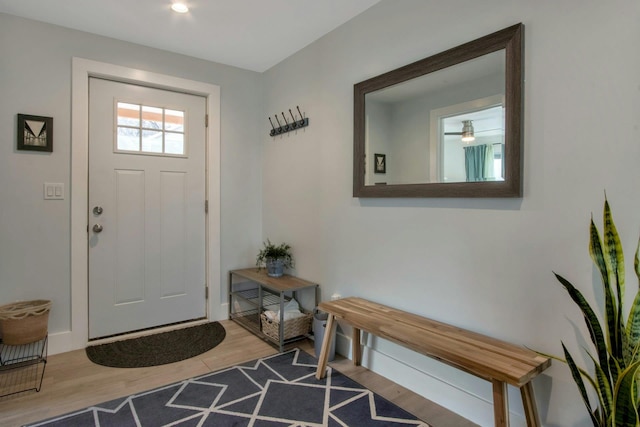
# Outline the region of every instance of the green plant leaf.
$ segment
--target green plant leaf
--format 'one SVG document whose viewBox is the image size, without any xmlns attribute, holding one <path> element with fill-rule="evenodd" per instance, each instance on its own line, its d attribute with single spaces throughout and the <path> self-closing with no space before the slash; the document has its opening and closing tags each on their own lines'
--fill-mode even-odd
<svg viewBox="0 0 640 427">
<path fill-rule="evenodd" d="M 619 306 L 622 305 L 621 302 L 625 293 L 625 270 L 623 250 L 617 229 L 615 225 L 608 201 L 605 199 L 603 216 L 604 228 L 604 237 L 605 249 L 608 255 L 611 268 L 610 273 L 614 275 L 618 289 L 618 298 Z"/>
<path fill-rule="evenodd" d="M 616 426 L 640 426 L 640 420 L 638 415 L 637 400 L 637 390 L 636 379 L 640 366 L 640 361 L 634 363 L 624 370 L 621 374 L 618 381 L 615 386 L 614 397 L 614 418 Z"/>
<path fill-rule="evenodd" d="M 575 364 L 575 367 L 581 375 L 583 379 L 586 379 L 594 390 L 598 390 L 598 386 L 596 382 L 590 375 L 587 371 L 580 367 Z M 606 418 L 603 418 L 601 413 L 600 408 L 596 408 L 592 414 L 598 419 L 598 425 L 608 425 L 605 421 Z M 541 355 L 558 361 L 559 361 L 568 365 L 567 360 L 559 357 L 555 355 L 548 354 L 538 351 L 535 352 Z M 600 397 L 600 393 L 598 391 L 598 396 L 600 401 L 600 407 L 603 407 L 603 403 Z M 611 417 L 611 411 L 607 414 Z M 589 354 L 590 357 L 595 361 L 593 357 Z M 610 391 L 613 386 L 609 386 Z"/>
<path fill-rule="evenodd" d="M 626 355 L 627 365 L 628 365 L 636 361 L 638 357 L 638 350 L 640 343 L 640 291 L 637 292 L 630 310 L 626 327 L 627 340 L 626 347 Z"/>
<path fill-rule="evenodd" d="M 634 268 L 636 276 L 639 280 L 639 284 L 640 282 L 640 261 L 639 257 L 640 253 L 640 239 L 639 237 L 638 243 L 636 249 L 634 260 Z"/>
<path fill-rule="evenodd" d="M 591 354 L 587 350 L 586 354 L 590 357 L 594 364 L 594 369 L 596 374 L 597 386 L 594 383 L 594 389 L 596 390 L 600 403 L 604 417 L 607 418 L 612 413 L 613 397 L 613 384 L 610 382 L 611 380 L 601 367 L 600 365 Z"/>
<path fill-rule="evenodd" d="M 578 366 L 576 366 L 576 367 L 581 375 L 589 382 L 594 389 L 597 389 L 597 384 L 595 380 L 590 376 L 589 372 Z M 547 357 L 561 362 L 567 364 L 567 360 L 554 355 L 547 354 L 542 352 L 537 351 L 535 352 L 545 357 Z"/>
<path fill-rule="evenodd" d="M 631 353 L 628 359 L 628 364 L 632 363 L 638 360 L 640 356 L 639 350 L 640 348 L 640 288 L 637 292 L 630 310 L 627 322 L 626 329 L 628 340 L 626 348 L 628 353 Z M 640 282 L 640 238 L 639 240 L 636 249 L 634 260 L 634 271 Z"/>
<path fill-rule="evenodd" d="M 616 339 L 615 354 L 617 358 L 622 356 L 623 342 L 623 338 L 622 334 L 626 332 L 623 323 L 623 299 L 625 292 L 625 269 L 623 251 L 619 236 L 614 222 L 608 201 L 605 196 L 603 219 L 604 227 L 604 234 L 605 258 L 608 262 L 610 267 L 609 272 L 611 276 L 609 282 L 610 286 L 615 286 L 617 297 L 617 311 L 615 321 L 615 329 Z"/>
<path fill-rule="evenodd" d="M 623 366 L 619 363 L 617 359 L 610 355 L 609 360 L 609 366 L 612 382 L 612 384 L 615 384 L 620 374 L 624 369 L 624 366 Z"/>
<path fill-rule="evenodd" d="M 562 284 L 569 294 L 569 295 L 582 311 L 590 336 L 591 340 L 596 348 L 599 363 L 607 376 L 611 373 L 610 365 L 606 340 L 599 321 L 595 313 L 580 291 L 574 287 L 571 283 L 558 274 L 554 273 L 558 281 Z"/>
<path fill-rule="evenodd" d="M 617 322 L 618 311 L 616 305 L 616 300 L 610 282 L 611 276 L 610 271 L 611 267 L 604 253 L 601 238 L 592 217 L 590 223 L 590 230 L 589 253 L 594 263 L 600 271 L 605 299 L 605 319 L 606 317 L 605 327 L 608 346 L 614 356 L 621 356 L 621 348 L 619 344 L 619 333 L 617 333 Z"/>
<path fill-rule="evenodd" d="M 592 217 L 590 223 L 589 253 L 594 263 L 600 272 L 605 300 L 605 313 L 608 321 L 606 325 L 607 341 L 610 347 L 614 344 L 615 336 L 613 336 L 615 328 L 615 319 L 617 314 L 616 303 L 616 299 L 610 284 L 610 280 L 612 276 L 610 272 L 611 267 L 605 254 L 599 232 L 594 222 Z"/>
<path fill-rule="evenodd" d="M 564 352 L 567 364 L 569 367 L 574 381 L 578 387 L 584 403 L 589 413 L 594 426 L 595 427 L 605 427 L 601 419 L 599 420 L 595 415 L 588 397 L 587 392 L 582 379 L 581 373 L 574 360 L 564 344 L 562 342 L 562 347 Z"/>
</svg>

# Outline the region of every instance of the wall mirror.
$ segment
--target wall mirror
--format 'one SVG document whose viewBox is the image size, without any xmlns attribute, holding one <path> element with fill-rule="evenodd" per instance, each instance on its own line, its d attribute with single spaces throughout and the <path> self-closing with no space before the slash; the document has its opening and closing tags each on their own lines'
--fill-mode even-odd
<svg viewBox="0 0 640 427">
<path fill-rule="evenodd" d="M 522 141 L 522 68 L 523 24 L 518 24 L 364 81 L 354 85 L 354 170 L 353 197 L 522 197 L 521 163 Z"/>
</svg>

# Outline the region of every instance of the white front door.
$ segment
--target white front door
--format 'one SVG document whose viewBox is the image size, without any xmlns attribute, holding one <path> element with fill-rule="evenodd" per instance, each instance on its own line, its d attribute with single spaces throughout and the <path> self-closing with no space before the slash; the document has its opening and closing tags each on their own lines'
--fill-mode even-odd
<svg viewBox="0 0 640 427">
<path fill-rule="evenodd" d="M 89 79 L 89 174 L 88 238 L 89 250 L 89 339 L 96 338 L 206 317 L 205 244 L 205 170 L 206 101 L 204 97 L 94 78 Z"/>
</svg>

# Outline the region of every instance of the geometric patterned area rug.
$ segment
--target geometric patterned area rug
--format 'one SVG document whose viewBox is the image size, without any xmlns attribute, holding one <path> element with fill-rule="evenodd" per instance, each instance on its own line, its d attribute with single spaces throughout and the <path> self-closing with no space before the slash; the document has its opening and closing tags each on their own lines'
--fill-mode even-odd
<svg viewBox="0 0 640 427">
<path fill-rule="evenodd" d="M 325 378 L 319 381 L 314 377 L 318 360 L 297 348 L 288 352 L 278 354 L 145 392 L 118 399 L 30 425 L 53 427 L 115 426 L 120 427 L 134 426 L 227 427 L 307 427 L 323 426 L 330 427 L 372 427 L 429 426 L 414 416 L 329 367 Z"/>
</svg>

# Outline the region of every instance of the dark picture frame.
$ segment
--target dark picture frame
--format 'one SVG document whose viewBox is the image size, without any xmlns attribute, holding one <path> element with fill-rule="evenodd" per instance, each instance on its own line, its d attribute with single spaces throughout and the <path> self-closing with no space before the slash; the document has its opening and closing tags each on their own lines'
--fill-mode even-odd
<svg viewBox="0 0 640 427">
<path fill-rule="evenodd" d="M 385 154 L 381 154 L 375 153 L 374 156 L 374 173 L 379 174 L 385 174 L 386 172 L 386 156 Z"/>
<path fill-rule="evenodd" d="M 23 114 L 17 114 L 17 150 L 23 150 L 49 152 L 53 152 L 53 117 L 47 117 Z"/>
</svg>

